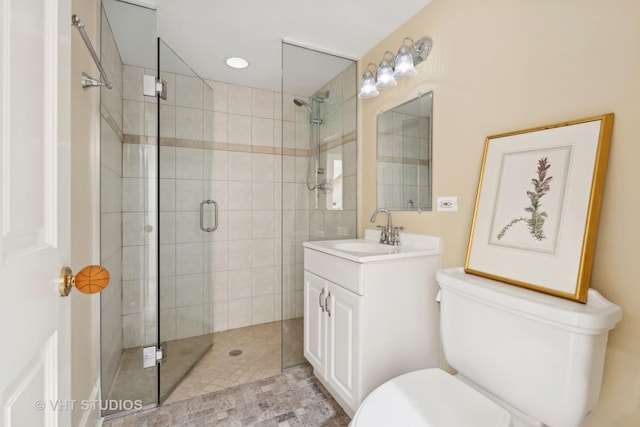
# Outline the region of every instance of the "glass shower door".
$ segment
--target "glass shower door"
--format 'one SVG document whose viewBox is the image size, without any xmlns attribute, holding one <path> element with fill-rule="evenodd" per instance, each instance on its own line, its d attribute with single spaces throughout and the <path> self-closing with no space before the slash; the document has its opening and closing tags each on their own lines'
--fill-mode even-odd
<svg viewBox="0 0 640 427">
<path fill-rule="evenodd" d="M 163 402 L 175 391 L 181 398 L 188 397 L 180 388 L 180 381 L 213 344 L 211 291 L 212 284 L 213 238 L 217 224 L 217 204 L 211 191 L 212 142 L 213 92 L 206 82 L 194 73 L 162 40 L 158 39 L 158 76 L 162 84 L 162 95 L 157 97 L 159 148 L 159 263 L 158 267 L 159 287 L 158 310 L 159 316 L 158 341 L 165 344 L 165 360 L 160 364 L 159 403 Z"/>
</svg>

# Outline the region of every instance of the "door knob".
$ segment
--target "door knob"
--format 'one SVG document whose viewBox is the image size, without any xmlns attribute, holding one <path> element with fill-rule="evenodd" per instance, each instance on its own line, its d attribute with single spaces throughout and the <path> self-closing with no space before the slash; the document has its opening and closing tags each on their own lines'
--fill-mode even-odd
<svg viewBox="0 0 640 427">
<path fill-rule="evenodd" d="M 107 269 L 99 265 L 90 265 L 83 268 L 78 274 L 74 276 L 72 270 L 68 267 L 63 267 L 60 274 L 59 285 L 59 292 L 62 297 L 68 296 L 71 290 L 74 285 L 81 292 L 88 294 L 99 293 L 109 284 L 110 276 Z"/>
</svg>

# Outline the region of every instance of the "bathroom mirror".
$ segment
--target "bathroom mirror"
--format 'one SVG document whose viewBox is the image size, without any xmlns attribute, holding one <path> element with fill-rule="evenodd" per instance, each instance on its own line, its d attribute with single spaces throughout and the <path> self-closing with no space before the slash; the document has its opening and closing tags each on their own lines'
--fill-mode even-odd
<svg viewBox="0 0 640 427">
<path fill-rule="evenodd" d="M 377 207 L 393 210 L 419 211 L 432 209 L 431 171 L 432 167 L 432 118 L 433 92 L 430 91 L 380 114 L 377 117 Z"/>
</svg>

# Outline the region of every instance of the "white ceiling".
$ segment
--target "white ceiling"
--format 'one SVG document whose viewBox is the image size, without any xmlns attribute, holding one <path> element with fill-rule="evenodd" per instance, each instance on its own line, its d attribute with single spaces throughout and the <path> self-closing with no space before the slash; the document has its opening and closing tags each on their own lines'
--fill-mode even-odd
<svg viewBox="0 0 640 427">
<path fill-rule="evenodd" d="M 155 12 L 113 0 L 103 0 L 124 64 L 153 67 L 155 56 L 153 27 L 157 27 L 157 35 L 181 57 L 199 76 L 208 79 L 276 91 L 281 91 L 282 41 L 351 59 L 358 59 L 429 3 L 431 0 L 236 0 L 129 0 L 125 1 L 157 8 Z M 291 93 L 308 96 L 320 87 L 317 82 L 325 82 L 337 75 L 333 68 L 344 68 L 344 59 L 338 58 L 321 66 L 309 67 L 309 60 L 301 59 L 298 63 L 306 65 L 306 69 L 286 74 L 299 77 L 300 82 L 292 85 Z M 241 56 L 249 61 L 250 66 L 243 70 L 233 70 L 225 65 L 225 59 L 231 56 Z M 406 34 L 417 39 L 424 34 Z M 287 68 L 291 62 L 287 53 Z"/>
</svg>

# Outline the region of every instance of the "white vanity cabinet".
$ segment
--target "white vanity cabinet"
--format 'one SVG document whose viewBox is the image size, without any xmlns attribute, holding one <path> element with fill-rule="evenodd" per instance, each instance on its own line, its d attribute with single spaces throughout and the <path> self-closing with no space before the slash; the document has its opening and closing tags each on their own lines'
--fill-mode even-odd
<svg viewBox="0 0 640 427">
<path fill-rule="evenodd" d="M 435 300 L 438 288 L 435 279 L 435 274 L 440 265 L 440 241 L 437 237 L 405 234 L 406 243 L 399 247 L 380 245 L 374 240 L 362 239 L 310 242 L 304 243 L 305 268 L 304 277 L 304 355 L 314 369 L 315 374 L 349 415 L 353 416 L 361 402 L 375 387 L 396 376 L 414 370 L 438 366 L 439 352 L 439 309 Z M 420 236 L 415 241 L 411 236 Z"/>
<path fill-rule="evenodd" d="M 333 391 L 339 395 L 343 405 L 356 408 L 359 404 L 356 387 L 358 376 L 358 349 L 359 313 L 360 297 L 356 294 L 305 270 L 304 277 L 305 284 L 304 291 L 305 320 L 304 325 L 304 354 L 316 371 L 316 375 L 320 376 L 331 384 Z"/>
</svg>

